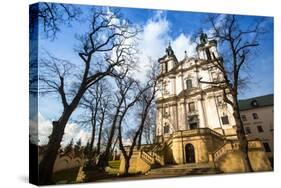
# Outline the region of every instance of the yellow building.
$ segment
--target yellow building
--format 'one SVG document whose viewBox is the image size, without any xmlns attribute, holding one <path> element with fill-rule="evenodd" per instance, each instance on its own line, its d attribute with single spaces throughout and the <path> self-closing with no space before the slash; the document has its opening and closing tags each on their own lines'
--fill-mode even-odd
<svg viewBox="0 0 281 188">
<path fill-rule="evenodd" d="M 170 175 L 201 174 L 224 172 L 243 172 L 248 171 L 243 156 L 239 148 L 239 144 L 236 133 L 236 125 L 231 106 L 223 101 L 223 91 L 208 84 L 201 83 L 198 81 L 201 77 L 203 81 L 223 81 L 223 76 L 219 69 L 215 68 L 212 64 L 218 59 L 222 60 L 217 50 L 217 40 L 208 40 L 206 34 L 202 33 L 200 36 L 200 43 L 197 47 L 197 58 L 189 58 L 186 56 L 183 60 L 179 61 L 175 55 L 171 46 L 169 45 L 164 56 L 157 61 L 160 63 L 160 74 L 157 81 L 158 91 L 156 95 L 156 105 L 157 109 L 156 120 L 156 143 L 151 145 L 143 145 L 140 150 L 135 150 L 130 163 L 130 171 L 164 176 L 170 173 Z M 258 139 L 253 140 L 249 140 L 249 155 L 253 169 L 256 171 L 271 170 L 270 162 L 267 158 L 263 145 Z M 124 172 L 124 161 L 121 155 L 120 173 Z"/>
</svg>

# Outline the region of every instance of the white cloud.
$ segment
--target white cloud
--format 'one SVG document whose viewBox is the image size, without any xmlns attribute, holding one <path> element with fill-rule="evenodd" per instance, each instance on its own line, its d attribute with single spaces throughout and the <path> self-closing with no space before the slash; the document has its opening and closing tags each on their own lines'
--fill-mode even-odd
<svg viewBox="0 0 281 188">
<path fill-rule="evenodd" d="M 139 70 L 135 73 L 136 78 L 142 81 L 145 81 L 145 74 L 149 69 L 150 65 L 148 59 L 149 58 L 157 59 L 163 55 L 165 51 L 166 45 L 168 42 L 170 38 L 168 34 L 170 25 L 169 24 L 169 23 L 163 15 L 163 12 L 159 11 L 157 11 L 154 17 L 153 17 L 147 21 L 147 23 L 142 27 L 143 31 L 139 36 L 140 41 L 139 42 L 138 47 L 140 50 L 139 61 L 140 61 L 138 66 Z"/>
<path fill-rule="evenodd" d="M 173 49 L 179 61 L 184 58 L 184 51 L 187 51 L 187 55 L 190 57 L 195 55 L 195 50 L 196 44 L 191 42 L 191 37 L 181 33 L 174 39 L 170 36 L 170 31 L 171 23 L 166 19 L 165 12 L 161 11 L 156 11 L 155 15 L 150 19 L 146 23 L 143 27 L 143 32 L 139 36 L 140 39 L 138 47 L 140 50 L 139 60 L 140 60 L 138 68 L 140 69 L 135 72 L 135 77 L 142 81 L 146 80 L 146 73 L 149 69 L 150 65 L 148 59 L 148 58 L 152 58 L 153 60 L 157 60 L 165 54 L 165 50 L 170 42 Z"/>
<path fill-rule="evenodd" d="M 31 140 L 33 143 L 37 143 L 39 139 L 39 145 L 42 145 L 47 144 L 48 140 L 48 136 L 50 135 L 52 130 L 52 126 L 51 121 L 46 120 L 41 114 L 42 113 L 38 113 L 38 116 L 36 116 L 31 119 L 30 120 L 30 132 Z"/>
<path fill-rule="evenodd" d="M 187 56 L 190 57 L 194 56 L 196 53 L 196 44 L 192 42 L 191 37 L 192 36 L 187 36 L 182 33 L 175 39 L 175 40 L 171 42 L 171 45 L 173 49 L 178 60 L 182 60 L 185 56 L 184 50 L 185 51 L 187 52 Z"/>
<path fill-rule="evenodd" d="M 47 119 L 40 113 L 38 113 L 38 126 L 37 123 L 37 118 L 33 119 L 30 120 L 30 128 L 31 140 L 36 143 L 36 140 L 38 137 L 39 141 L 39 145 L 44 145 L 48 143 L 49 138 L 48 138 L 52 131 L 52 121 Z M 76 124 L 72 123 L 68 123 L 66 126 L 65 131 L 61 144 L 63 146 L 67 145 L 73 137 L 75 143 L 78 139 L 81 139 L 82 145 L 86 145 L 87 141 L 91 138 L 91 134 L 83 129 L 82 129 Z"/>
<path fill-rule="evenodd" d="M 71 140 L 73 137 L 74 143 L 80 139 L 81 139 L 82 145 L 86 145 L 88 141 L 91 137 L 91 134 L 88 132 L 80 128 L 77 124 L 70 123 L 66 125 L 65 132 L 65 133 L 63 137 L 61 145 L 64 146 L 68 144 Z"/>
</svg>

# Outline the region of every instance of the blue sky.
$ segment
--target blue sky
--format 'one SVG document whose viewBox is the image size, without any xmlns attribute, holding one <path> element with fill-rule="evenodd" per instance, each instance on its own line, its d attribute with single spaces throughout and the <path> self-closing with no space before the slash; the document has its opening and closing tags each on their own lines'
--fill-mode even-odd
<svg viewBox="0 0 281 188">
<path fill-rule="evenodd" d="M 155 60 L 164 55 L 168 42 L 170 42 L 179 60 L 183 57 L 184 51 L 187 50 L 189 56 L 192 56 L 196 45 L 191 42 L 191 36 L 200 29 L 208 30 L 210 28 L 202 22 L 208 14 L 204 13 L 187 12 L 179 11 L 168 11 L 141 9 L 120 8 L 120 10 L 124 18 L 141 27 L 143 31 L 141 38 L 140 46 L 143 50 L 141 66 L 145 70 L 147 66 L 147 57 L 150 56 Z M 273 93 L 273 18 L 267 17 L 265 22 L 268 32 L 265 34 L 256 54 L 249 63 L 251 68 L 250 72 L 251 82 L 246 90 L 245 90 L 238 95 L 240 99 Z M 81 34 L 85 31 L 87 31 L 87 24 L 84 22 L 76 22 L 72 23 L 72 27 L 61 25 L 61 32 L 57 33 L 57 38 L 53 41 L 45 39 L 41 32 L 39 39 L 39 48 L 50 52 L 59 58 L 66 59 L 77 65 L 83 65 L 77 54 L 74 51 L 75 46 L 78 44 L 74 34 Z M 60 99 L 54 96 L 41 96 L 39 102 L 39 111 L 45 120 L 52 120 L 57 118 L 62 109 Z M 244 16 L 242 24 L 245 25 L 254 24 L 253 21 L 255 17 L 251 16 Z M 85 6 L 81 6 L 82 9 L 85 15 L 89 7 Z M 142 77 L 141 73 L 139 73 L 138 77 Z M 43 54 L 41 50 L 39 56 Z"/>
</svg>

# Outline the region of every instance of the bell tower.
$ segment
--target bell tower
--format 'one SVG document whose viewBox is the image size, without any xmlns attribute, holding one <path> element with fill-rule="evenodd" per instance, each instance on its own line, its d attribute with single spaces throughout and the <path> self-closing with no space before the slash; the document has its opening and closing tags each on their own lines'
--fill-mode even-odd
<svg viewBox="0 0 281 188">
<path fill-rule="evenodd" d="M 166 55 L 161 58 L 158 60 L 160 64 L 161 70 L 161 74 L 170 72 L 170 70 L 172 70 L 178 62 L 178 61 L 175 55 L 170 43 L 169 43 L 168 47 L 166 49 Z"/>
<path fill-rule="evenodd" d="M 207 60 L 209 61 L 214 60 L 219 58 L 218 52 L 217 49 L 217 41 L 213 39 L 214 40 L 209 40 L 207 34 L 202 32 L 201 31 L 200 38 L 200 42 L 196 49 L 199 59 Z"/>
</svg>

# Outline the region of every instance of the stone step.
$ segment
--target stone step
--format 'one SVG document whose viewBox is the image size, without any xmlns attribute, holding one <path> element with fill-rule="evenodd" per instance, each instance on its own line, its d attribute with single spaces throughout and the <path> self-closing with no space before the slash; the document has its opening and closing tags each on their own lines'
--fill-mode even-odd
<svg viewBox="0 0 281 188">
<path fill-rule="evenodd" d="M 189 163 L 191 164 L 186 164 L 170 165 L 166 165 L 165 168 L 170 168 L 183 169 L 192 168 L 190 169 L 199 168 L 203 168 L 214 167 L 213 163 Z"/>
<path fill-rule="evenodd" d="M 146 174 L 149 175 L 155 175 L 162 176 L 160 175 L 167 176 L 177 176 L 186 175 L 190 175 L 195 174 L 193 175 L 200 174 L 213 174 L 220 173 L 220 171 L 214 168 L 214 167 L 207 163 L 208 164 L 202 164 L 184 165 L 171 165 L 159 168 L 152 169 Z"/>
<path fill-rule="evenodd" d="M 200 175 L 213 174 L 217 174 L 221 172 L 217 170 L 212 168 L 202 168 L 200 169 L 191 169 L 193 170 L 187 169 L 183 170 L 185 169 L 178 170 L 180 169 L 174 170 L 176 169 L 164 170 L 156 171 L 152 170 L 147 173 L 147 175 L 151 175 L 166 176 L 173 176 L 190 175 Z"/>
</svg>

